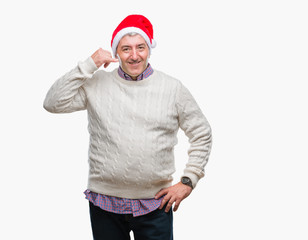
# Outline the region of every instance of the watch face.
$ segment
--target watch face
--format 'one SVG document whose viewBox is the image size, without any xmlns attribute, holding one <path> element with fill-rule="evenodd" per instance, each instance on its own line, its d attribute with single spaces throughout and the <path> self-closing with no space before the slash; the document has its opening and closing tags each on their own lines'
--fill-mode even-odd
<svg viewBox="0 0 308 240">
<path fill-rule="evenodd" d="M 186 177 L 183 177 L 181 180 L 182 183 L 189 186 L 193 188 L 192 186 L 192 182 L 191 182 L 190 178 Z"/>
<path fill-rule="evenodd" d="M 189 183 L 190 183 L 190 179 L 186 177 L 183 177 L 182 179 L 182 183 L 186 184 Z"/>
<path fill-rule="evenodd" d="M 189 179 L 185 178 L 183 178 L 182 181 L 184 183 L 189 183 Z"/>
</svg>

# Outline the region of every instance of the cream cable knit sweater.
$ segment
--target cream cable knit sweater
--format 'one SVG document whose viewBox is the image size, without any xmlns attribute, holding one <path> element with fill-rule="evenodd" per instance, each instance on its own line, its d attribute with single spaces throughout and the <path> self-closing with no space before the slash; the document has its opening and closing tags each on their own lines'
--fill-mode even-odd
<svg viewBox="0 0 308 240">
<path fill-rule="evenodd" d="M 102 70 L 98 71 L 96 66 L 90 56 L 85 62 L 78 62 L 78 66 L 67 73 L 55 82 L 48 92 L 44 102 L 44 108 L 48 111 L 54 113 L 68 113 L 87 109 L 88 115 L 88 128 L 90 136 L 89 153 L 89 168 L 88 189 L 94 192 L 112 196 L 135 199 L 153 198 L 158 191 L 171 185 L 173 180 L 172 175 L 175 171 L 174 156 L 174 147 L 177 143 L 177 134 L 179 127 L 183 130 L 189 139 L 190 145 L 188 152 L 189 159 L 183 174 L 191 179 L 195 188 L 199 179 L 204 176 L 204 168 L 208 160 L 211 147 L 211 130 L 209 125 L 193 97 L 185 86 L 179 81 L 161 72 L 155 70 L 151 76 L 141 81 L 127 81 L 118 76 L 117 69 L 111 72 L 107 72 Z"/>
</svg>

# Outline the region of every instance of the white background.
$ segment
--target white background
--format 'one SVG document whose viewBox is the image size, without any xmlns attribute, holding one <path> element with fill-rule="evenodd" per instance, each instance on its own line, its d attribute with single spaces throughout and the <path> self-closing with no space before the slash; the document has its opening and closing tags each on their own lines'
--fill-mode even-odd
<svg viewBox="0 0 308 240">
<path fill-rule="evenodd" d="M 308 239 L 307 155 L 308 117 L 307 110 L 308 18 L 306 1 L 267 0 L 163 1 L 41 1 L 9 1 L 0 5 L 1 113 L 0 134 L 1 138 L 0 165 L 1 202 L 0 209 L 1 227 L 0 238 L 5 240 L 16 239 L 91 239 L 91 232 L 87 201 L 82 192 L 86 189 L 88 167 L 87 163 L 88 137 L 86 112 L 57 115 L 46 112 L 43 108 L 43 101 L 49 88 L 55 80 L 84 60 L 100 47 L 110 50 L 111 35 L 118 23 L 129 14 L 136 13 L 145 15 L 152 22 L 157 43 L 150 60 L 152 66 L 181 80 L 194 96 L 213 129 L 213 147 L 205 178 L 200 181 L 191 196 L 182 203 L 178 212 L 174 214 L 174 231 L 176 240 L 196 239 L 213 240 L 235 239 L 239 240 Z M 187 159 L 188 140 L 181 130 L 175 152 L 177 171 L 174 178 L 179 179 Z M 114 63 L 107 71 L 116 68 Z"/>
</svg>

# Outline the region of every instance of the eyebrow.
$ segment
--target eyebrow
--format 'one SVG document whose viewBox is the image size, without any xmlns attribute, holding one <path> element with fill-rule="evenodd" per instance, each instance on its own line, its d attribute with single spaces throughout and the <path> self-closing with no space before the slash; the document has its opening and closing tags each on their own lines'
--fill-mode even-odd
<svg viewBox="0 0 308 240">
<path fill-rule="evenodd" d="M 121 46 L 121 50 L 123 48 L 131 47 L 131 45 L 125 45 Z M 143 46 L 147 46 L 146 45 L 145 43 L 140 43 L 142 44 L 138 44 L 137 47 Z"/>
<path fill-rule="evenodd" d="M 143 43 L 141 44 L 136 45 L 138 46 L 145 46 L 147 44 Z"/>
</svg>

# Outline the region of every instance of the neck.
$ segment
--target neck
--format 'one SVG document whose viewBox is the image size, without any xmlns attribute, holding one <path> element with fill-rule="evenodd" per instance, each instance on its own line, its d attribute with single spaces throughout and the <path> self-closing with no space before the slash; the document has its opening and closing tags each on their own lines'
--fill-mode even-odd
<svg viewBox="0 0 308 240">
<path fill-rule="evenodd" d="M 140 79 L 141 80 L 144 78 L 140 76 L 143 74 L 144 74 L 145 70 L 149 67 L 149 63 L 145 68 L 145 69 L 142 70 L 140 74 L 136 75 L 131 75 L 123 69 L 121 65 L 119 66 L 119 70 L 120 72 L 118 73 L 122 72 L 121 76 L 124 72 L 124 76 L 122 77 L 128 76 L 130 79 L 135 81 Z"/>
</svg>

